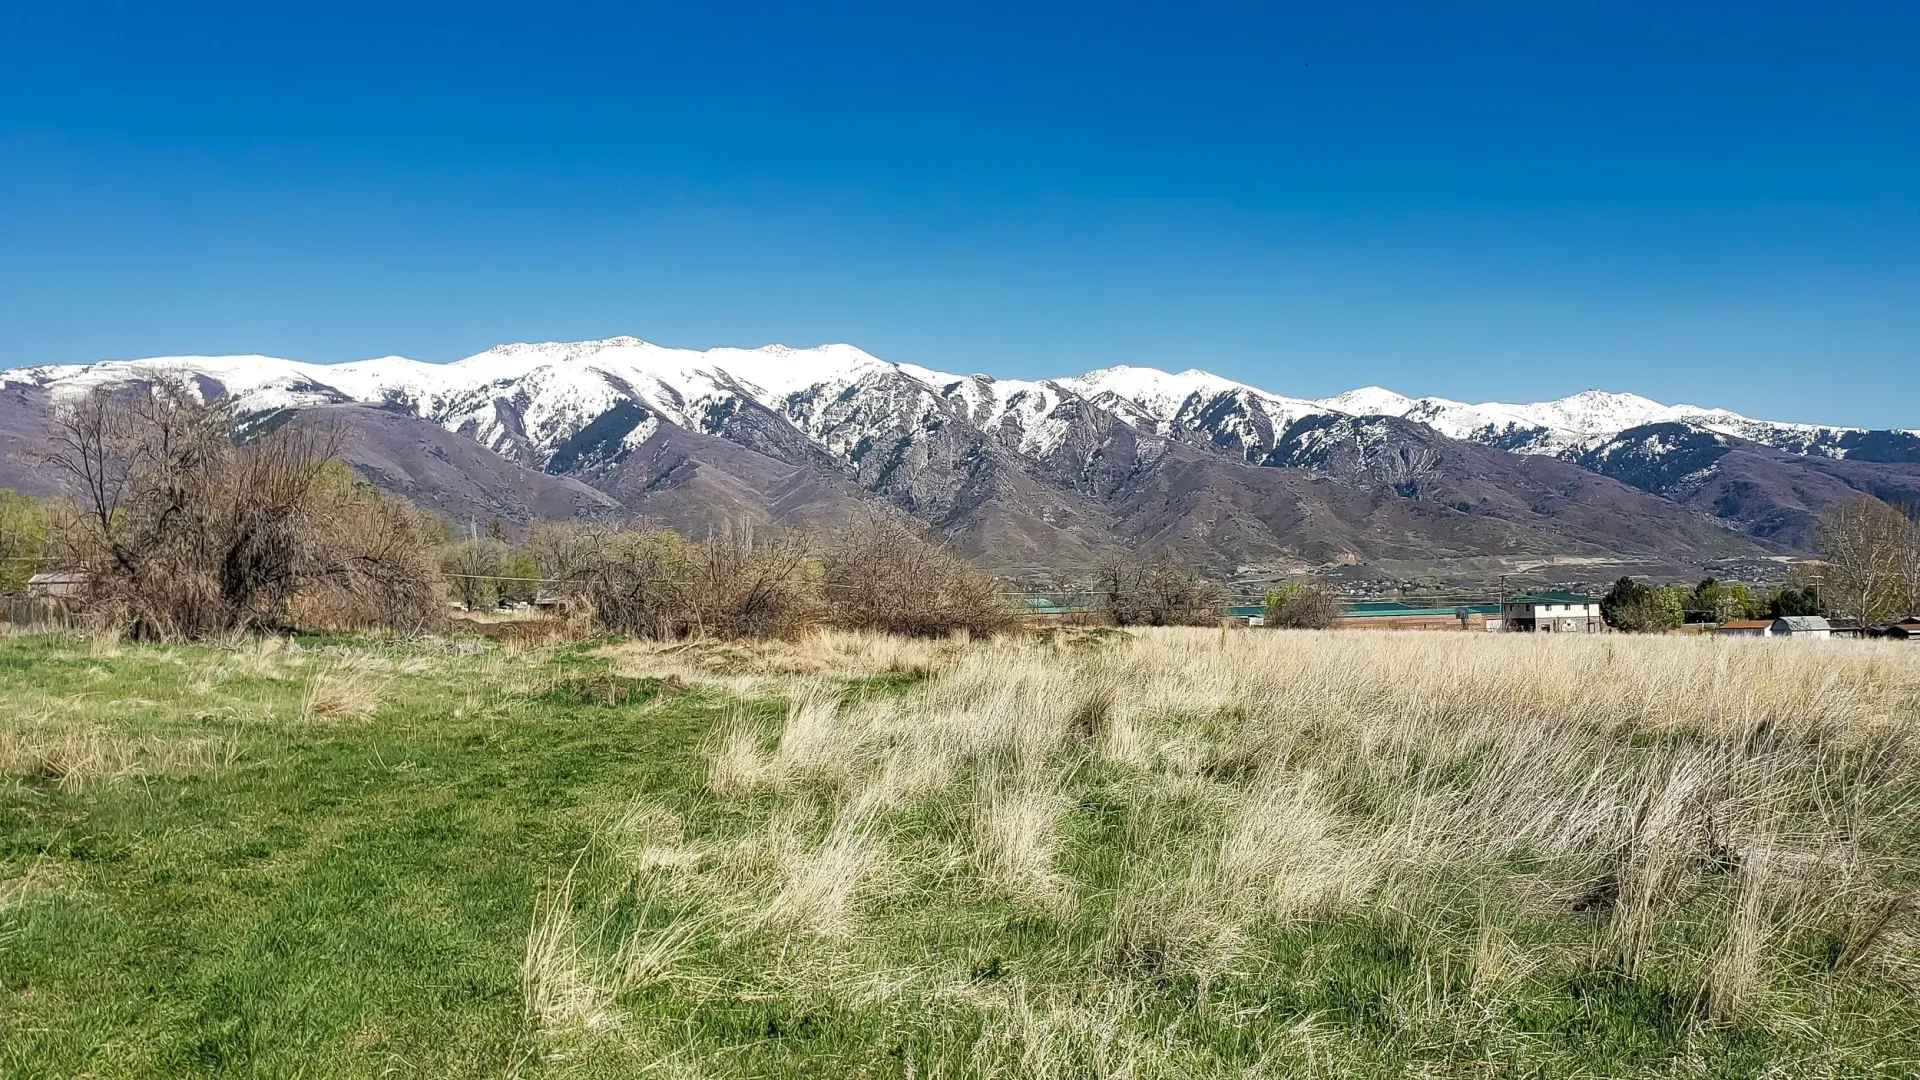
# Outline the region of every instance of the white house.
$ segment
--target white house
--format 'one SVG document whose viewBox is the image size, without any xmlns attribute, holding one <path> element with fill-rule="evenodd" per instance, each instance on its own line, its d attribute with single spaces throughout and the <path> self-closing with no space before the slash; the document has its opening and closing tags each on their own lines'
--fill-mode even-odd
<svg viewBox="0 0 1920 1080">
<path fill-rule="evenodd" d="M 1717 628 L 1717 633 L 1724 635 L 1765 637 L 1773 635 L 1773 621 L 1762 619 L 1760 620 L 1734 620 L 1723 623 Z"/>
<path fill-rule="evenodd" d="M 1789 636 L 1816 639 L 1830 638 L 1832 634 L 1832 627 L 1825 618 L 1818 616 L 1786 616 L 1773 620 L 1771 627 L 1771 636 Z"/>
<path fill-rule="evenodd" d="M 1504 630 L 1526 632 L 1600 633 L 1605 629 L 1598 601 L 1583 594 L 1547 591 L 1525 595 L 1501 601 L 1500 623 Z"/>
</svg>

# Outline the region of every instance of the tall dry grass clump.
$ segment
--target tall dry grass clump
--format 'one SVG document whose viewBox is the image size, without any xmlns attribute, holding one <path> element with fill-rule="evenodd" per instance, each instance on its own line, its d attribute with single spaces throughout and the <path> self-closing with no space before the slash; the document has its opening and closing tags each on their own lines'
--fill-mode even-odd
<svg viewBox="0 0 1920 1080">
<path fill-rule="evenodd" d="M 933 894 L 974 895 L 1057 909 L 1088 888 L 1113 890 L 1105 943 L 1108 978 L 1183 971 L 1204 978 L 1254 961 L 1262 939 L 1293 926 L 1349 922 L 1426 926 L 1483 988 L 1547 967 L 1637 974 L 1659 969 L 1693 981 L 1708 1016 L 1735 1018 L 1766 1010 L 1780 988 L 1898 966 L 1890 952 L 1914 895 L 1905 883 L 1920 865 L 1908 828 L 1920 783 L 1911 730 L 1920 712 L 1920 653 L 1865 643 L 1288 632 L 1237 634 L 1170 629 L 1138 633 L 1090 647 L 1011 639 L 942 654 L 927 683 L 901 696 L 841 696 L 818 677 L 805 683 L 773 730 L 742 721 L 713 744 L 711 791 L 726 801 L 772 794 L 838 808 L 843 821 L 814 846 L 794 846 L 768 918 L 795 929 L 858 937 L 857 892 L 875 871 L 911 878 L 902 850 L 943 869 Z M 1123 871 L 1111 882 L 1076 882 L 1066 871 L 1069 821 L 1091 794 L 1126 806 Z M 929 814 L 946 855 L 929 854 L 924 824 L 899 834 L 889 824 Z M 1529 946 L 1529 928 L 1563 923 L 1587 930 Z"/>
</svg>

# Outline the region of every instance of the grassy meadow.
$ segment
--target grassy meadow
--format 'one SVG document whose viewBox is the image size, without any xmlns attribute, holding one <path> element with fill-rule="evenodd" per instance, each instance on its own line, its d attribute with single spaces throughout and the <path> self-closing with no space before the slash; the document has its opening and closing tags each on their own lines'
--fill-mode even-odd
<svg viewBox="0 0 1920 1080">
<path fill-rule="evenodd" d="M 0 637 L 0 1076 L 848 1077 L 1901 1076 L 1920 1074 L 1920 649 L 1892 643 L 1456 634 L 1072 630 L 968 644 L 826 634 L 799 642 L 515 645 L 492 640 L 264 639 L 214 646 L 140 646 L 62 637 Z"/>
</svg>

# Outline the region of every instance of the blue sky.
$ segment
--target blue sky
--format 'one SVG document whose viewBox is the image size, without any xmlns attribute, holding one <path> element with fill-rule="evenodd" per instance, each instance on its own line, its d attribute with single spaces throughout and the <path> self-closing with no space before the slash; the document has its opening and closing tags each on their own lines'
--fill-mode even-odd
<svg viewBox="0 0 1920 1080">
<path fill-rule="evenodd" d="M 13 4 L 0 11 L 0 364 L 192 352 L 263 352 L 325 362 L 392 353 L 446 361 L 503 341 L 635 335 L 674 346 L 854 343 L 887 358 L 1007 376 L 1053 376 L 1118 363 L 1205 367 L 1282 392 L 1317 396 L 1368 383 L 1474 400 L 1544 398 L 1599 385 L 1785 419 L 1920 427 L 1920 4 L 1498 0 L 1289 4 L 495 4 Z"/>
</svg>

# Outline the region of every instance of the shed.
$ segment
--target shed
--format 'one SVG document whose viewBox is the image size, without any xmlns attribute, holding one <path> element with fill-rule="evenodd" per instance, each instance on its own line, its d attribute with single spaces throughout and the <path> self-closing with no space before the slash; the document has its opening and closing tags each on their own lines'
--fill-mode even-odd
<svg viewBox="0 0 1920 1080">
<path fill-rule="evenodd" d="M 1876 628 L 1873 632 L 1874 636 L 1892 640 L 1911 641 L 1920 641 L 1920 617 L 1910 617 L 1903 620 Z"/>
<path fill-rule="evenodd" d="M 37 573 L 30 576 L 26 585 L 26 594 L 33 598 L 58 599 L 77 598 L 83 595 L 89 577 L 84 571 L 67 570 Z"/>
<path fill-rule="evenodd" d="M 1825 618 L 1818 616 L 1784 616 L 1773 621 L 1771 625 L 1771 635 L 1776 636 L 1790 636 L 1814 639 L 1825 639 L 1831 637 L 1833 628 Z"/>
<path fill-rule="evenodd" d="M 1771 636 L 1773 624 L 1772 620 L 1733 620 L 1720 624 L 1717 633 L 1735 636 L 1755 636 L 1762 637 Z"/>
</svg>

